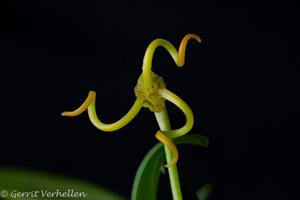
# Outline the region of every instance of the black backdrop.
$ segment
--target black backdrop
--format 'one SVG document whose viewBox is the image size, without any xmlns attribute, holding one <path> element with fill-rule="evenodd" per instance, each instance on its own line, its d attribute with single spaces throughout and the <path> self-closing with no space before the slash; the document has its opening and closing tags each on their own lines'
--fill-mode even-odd
<svg viewBox="0 0 300 200">
<path fill-rule="evenodd" d="M 296 152 L 297 144 L 296 135 L 299 131 L 299 57 L 297 53 L 298 20 L 296 15 L 298 8 L 294 4 L 262 5 L 256 3 L 240 5 L 214 2 L 165 3 L 150 1 L 141 3 L 88 1 L 66 1 L 62 2 L 44 1 L 10 1 L 1 5 L 0 59 L 1 71 L 1 165 L 44 171 L 75 177 L 104 186 L 129 197 L 134 174 L 141 160 L 147 151 L 156 143 L 154 136 L 157 126 L 153 114 L 144 109 L 133 122 L 121 130 L 114 133 L 103 133 L 94 128 L 89 121 L 86 113 L 76 118 L 64 118 L 60 116 L 61 111 L 76 108 L 85 98 L 89 90 L 97 90 L 97 110 L 101 118 L 108 123 L 116 120 L 129 109 L 135 98 L 133 88 L 141 71 L 142 60 L 147 45 L 154 39 L 160 37 L 169 40 L 177 47 L 184 34 L 193 33 L 200 35 L 204 42 L 200 45 L 192 41 L 188 44 L 185 68 L 177 69 L 170 56 L 162 49 L 157 50 L 154 61 L 154 71 L 164 77 L 169 89 L 175 92 L 189 103 L 195 113 L 195 125 L 192 132 L 202 133 L 211 139 L 210 149 L 206 150 L 189 147 L 180 148 L 181 158 L 179 166 L 192 183 L 195 188 L 206 182 L 211 182 L 214 187 L 213 199 L 294 199 L 293 192 L 296 187 Z M 168 104 L 173 126 L 179 126 L 184 123 L 184 118 L 174 106 Z M 168 200 L 167 185 L 159 194 Z"/>
</svg>

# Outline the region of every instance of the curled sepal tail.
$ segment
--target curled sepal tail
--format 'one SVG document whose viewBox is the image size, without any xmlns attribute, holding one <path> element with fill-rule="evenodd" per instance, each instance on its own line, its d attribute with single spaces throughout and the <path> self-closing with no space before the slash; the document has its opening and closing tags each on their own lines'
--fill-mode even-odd
<svg viewBox="0 0 300 200">
<path fill-rule="evenodd" d="M 115 131 L 127 125 L 138 113 L 142 107 L 143 103 L 143 101 L 139 98 L 136 99 L 133 105 L 129 111 L 122 118 L 115 122 L 110 124 L 104 123 L 98 118 L 96 111 L 96 104 L 95 106 L 96 98 L 96 92 L 92 91 L 90 91 L 87 98 L 79 108 L 73 111 L 67 111 L 62 113 L 62 116 L 68 116 L 72 117 L 77 116 L 84 112 L 84 111 L 88 110 L 88 113 L 90 120 L 94 126 L 103 131 L 110 132 Z"/>
<path fill-rule="evenodd" d="M 157 131 L 157 133 L 155 135 L 156 138 L 162 143 L 168 147 L 172 154 L 172 159 L 169 163 L 164 166 L 167 168 L 169 168 L 175 166 L 178 160 L 179 156 L 178 151 L 176 146 L 170 138 L 165 135 L 160 131 Z"/>
</svg>

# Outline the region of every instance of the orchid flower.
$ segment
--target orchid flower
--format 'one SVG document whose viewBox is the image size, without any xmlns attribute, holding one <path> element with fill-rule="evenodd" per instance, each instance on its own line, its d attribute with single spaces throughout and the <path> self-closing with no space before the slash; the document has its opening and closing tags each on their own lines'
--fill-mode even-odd
<svg viewBox="0 0 300 200">
<path fill-rule="evenodd" d="M 166 88 L 166 84 L 161 77 L 152 72 L 152 61 L 155 50 L 159 47 L 164 47 L 170 54 L 178 67 L 183 67 L 185 60 L 185 54 L 187 42 L 191 39 L 195 39 L 196 41 L 201 42 L 200 37 L 194 34 L 187 34 L 181 41 L 178 52 L 176 49 L 171 43 L 163 39 L 156 39 L 152 41 L 146 50 L 143 62 L 142 72 L 134 89 L 136 97 L 136 99 L 129 111 L 122 118 L 115 122 L 108 124 L 101 121 L 96 112 L 96 91 L 90 91 L 87 98 L 80 107 L 73 111 L 67 111 L 62 113 L 62 116 L 67 116 L 71 117 L 78 116 L 86 110 L 88 110 L 88 116 L 93 125 L 102 131 L 109 132 L 115 131 L 123 127 L 133 120 L 136 115 L 138 114 L 142 107 L 148 108 L 155 113 L 159 113 L 165 110 L 165 102 L 166 100 L 176 105 L 184 114 L 187 122 L 180 128 L 166 131 L 160 130 L 155 134 L 156 138 L 165 145 L 166 145 L 173 154 L 172 159 L 165 167 L 171 167 L 175 165 L 178 159 L 178 151 L 171 138 L 179 137 L 184 135 L 190 131 L 194 123 L 193 113 L 189 106 L 178 96 Z"/>
</svg>

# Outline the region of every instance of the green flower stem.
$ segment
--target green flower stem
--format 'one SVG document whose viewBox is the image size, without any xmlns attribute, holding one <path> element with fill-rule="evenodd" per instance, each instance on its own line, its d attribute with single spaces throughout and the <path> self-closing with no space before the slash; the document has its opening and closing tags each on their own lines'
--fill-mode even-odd
<svg viewBox="0 0 300 200">
<path fill-rule="evenodd" d="M 168 168 L 169 176 L 171 187 L 173 198 L 173 200 L 182 200 L 182 196 L 179 178 L 178 174 L 177 167 L 176 165 L 173 166 Z M 155 112 L 155 116 L 158 123 L 161 131 L 167 131 L 171 130 L 168 114 L 166 109 L 162 110 L 164 111 L 159 112 Z M 164 146 L 167 163 L 171 162 L 172 158 L 172 154 L 171 152 L 165 144 Z"/>
</svg>

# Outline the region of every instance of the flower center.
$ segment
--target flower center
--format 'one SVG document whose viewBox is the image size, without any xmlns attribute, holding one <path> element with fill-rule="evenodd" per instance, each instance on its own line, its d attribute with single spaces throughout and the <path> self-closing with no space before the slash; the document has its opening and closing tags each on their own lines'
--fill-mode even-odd
<svg viewBox="0 0 300 200">
<path fill-rule="evenodd" d="M 143 101 L 143 106 L 150 109 L 153 112 L 161 112 L 165 107 L 165 99 L 160 95 L 159 90 L 167 88 L 166 87 L 166 85 L 162 77 L 159 76 L 153 72 L 151 72 L 152 83 L 151 87 L 146 87 L 144 83 L 143 77 L 142 74 L 138 80 L 136 87 L 134 88 L 135 94 L 137 98 L 141 98 Z"/>
</svg>

